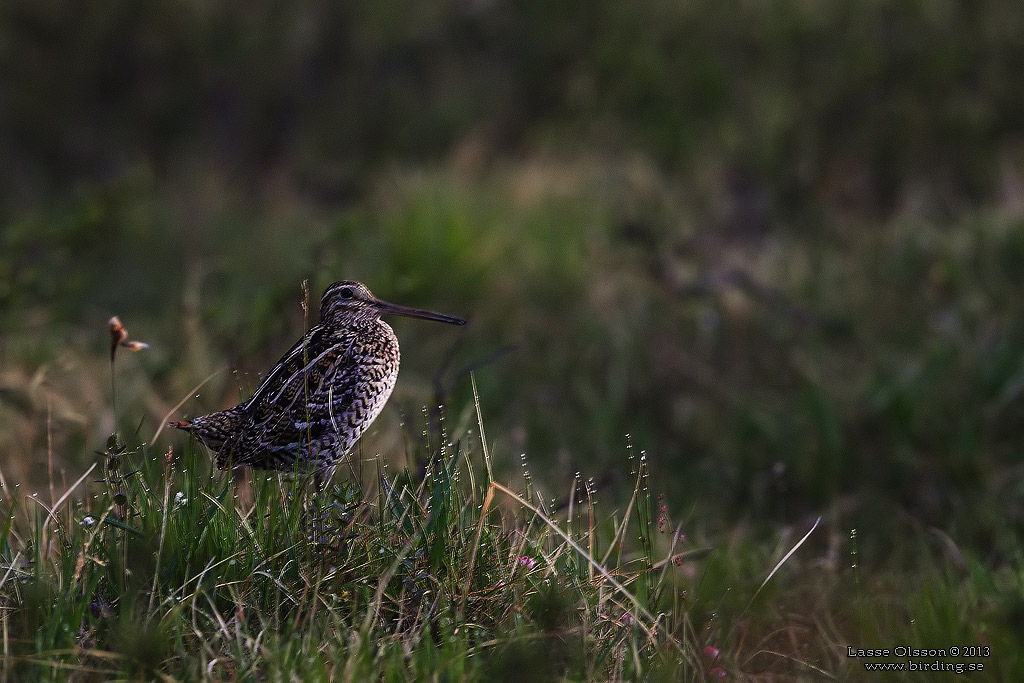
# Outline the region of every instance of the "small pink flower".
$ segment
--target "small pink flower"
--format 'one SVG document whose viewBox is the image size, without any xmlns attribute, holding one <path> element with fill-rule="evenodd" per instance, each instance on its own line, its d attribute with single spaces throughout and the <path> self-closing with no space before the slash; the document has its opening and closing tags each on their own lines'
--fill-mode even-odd
<svg viewBox="0 0 1024 683">
<path fill-rule="evenodd" d="M 703 651 L 707 656 L 713 660 L 715 660 L 719 657 L 720 651 L 712 646 L 709 645 L 705 647 Z"/>
<path fill-rule="evenodd" d="M 726 678 L 726 672 L 720 667 L 714 667 L 710 673 L 712 677 L 723 679 Z"/>
<path fill-rule="evenodd" d="M 529 569 L 533 569 L 536 565 L 536 560 L 529 556 L 524 555 L 518 557 L 518 563 L 523 566 Z"/>
<path fill-rule="evenodd" d="M 628 626 L 632 626 L 635 622 L 635 618 L 628 613 L 624 613 L 621 618 L 620 621 L 624 624 Z"/>
</svg>

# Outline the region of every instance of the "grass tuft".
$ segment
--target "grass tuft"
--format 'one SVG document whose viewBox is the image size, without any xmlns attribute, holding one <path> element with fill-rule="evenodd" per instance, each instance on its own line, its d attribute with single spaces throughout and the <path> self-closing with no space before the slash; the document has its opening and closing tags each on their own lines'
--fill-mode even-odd
<svg viewBox="0 0 1024 683">
<path fill-rule="evenodd" d="M 658 556 L 645 453 L 640 456 L 633 497 L 623 518 L 597 516 L 594 483 L 577 476 L 566 515 L 545 506 L 539 493 L 521 492 L 492 480 L 481 414 L 477 411 L 480 440 L 431 439 L 427 470 L 418 480 L 408 468 L 392 476 L 378 464 L 379 485 L 367 485 L 357 477 L 309 495 L 299 479 L 255 473 L 249 491 L 213 469 L 206 455 L 194 444 L 156 456 L 149 446 L 111 435 L 96 461 L 52 504 L 7 490 L 5 523 L 1 527 L 4 670 L 12 678 L 93 680 L 106 678 L 213 679 L 293 675 L 358 680 L 402 680 L 441 674 L 445 679 L 502 680 L 513 673 L 541 680 L 577 679 L 632 680 L 642 676 L 699 678 L 721 663 L 700 654 L 708 630 L 699 635 L 677 594 L 682 553 L 676 553 L 677 531 L 663 558 Z"/>
</svg>

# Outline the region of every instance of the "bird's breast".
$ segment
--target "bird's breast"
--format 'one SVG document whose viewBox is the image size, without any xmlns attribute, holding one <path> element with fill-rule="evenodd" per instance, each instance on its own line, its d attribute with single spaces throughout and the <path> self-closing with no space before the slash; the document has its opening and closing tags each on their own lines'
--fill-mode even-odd
<svg viewBox="0 0 1024 683">
<path fill-rule="evenodd" d="M 396 384 L 400 360 L 398 340 L 390 326 L 381 321 L 375 326 L 357 335 L 347 350 L 348 362 L 335 365 L 354 376 L 350 377 L 337 377 L 330 383 L 344 389 L 331 399 L 334 426 L 340 437 L 341 451 L 350 449 L 382 411 Z"/>
</svg>

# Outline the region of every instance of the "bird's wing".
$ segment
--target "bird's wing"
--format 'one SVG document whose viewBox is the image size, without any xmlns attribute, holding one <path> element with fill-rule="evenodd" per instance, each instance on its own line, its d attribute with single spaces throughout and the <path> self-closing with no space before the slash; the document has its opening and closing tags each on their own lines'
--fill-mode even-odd
<svg viewBox="0 0 1024 683">
<path fill-rule="evenodd" d="M 276 393 L 283 387 L 297 379 L 316 353 L 317 348 L 322 350 L 336 343 L 334 339 L 344 336 L 345 330 L 332 330 L 316 324 L 280 358 L 244 405 L 247 411 L 267 401 L 268 397 Z"/>
<path fill-rule="evenodd" d="M 361 380 L 353 348 L 358 336 L 351 330 L 316 326 L 282 357 L 245 406 L 247 419 L 231 449 L 223 449 L 218 464 L 222 466 L 231 458 L 236 465 L 247 464 L 257 467 L 287 468 L 290 463 L 307 458 L 303 451 L 309 444 L 337 434 L 338 430 L 333 423 L 335 409 L 353 403 Z"/>
</svg>

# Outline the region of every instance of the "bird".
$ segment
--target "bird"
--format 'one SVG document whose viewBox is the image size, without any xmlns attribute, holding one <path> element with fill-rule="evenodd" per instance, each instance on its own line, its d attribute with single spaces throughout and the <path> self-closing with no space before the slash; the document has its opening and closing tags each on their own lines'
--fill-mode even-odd
<svg viewBox="0 0 1024 683">
<path fill-rule="evenodd" d="M 328 286 L 321 299 L 319 320 L 274 366 L 248 400 L 233 407 L 185 421 L 168 422 L 168 426 L 188 432 L 214 452 L 218 469 L 229 469 L 246 465 L 263 470 L 313 470 L 320 478 L 339 463 L 381 412 L 396 384 L 400 357 L 398 340 L 392 328 L 380 316 L 390 314 L 437 321 L 462 326 L 468 321 L 454 316 L 390 303 L 375 297 L 363 283 L 343 279 Z"/>
</svg>

